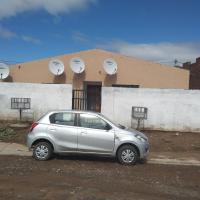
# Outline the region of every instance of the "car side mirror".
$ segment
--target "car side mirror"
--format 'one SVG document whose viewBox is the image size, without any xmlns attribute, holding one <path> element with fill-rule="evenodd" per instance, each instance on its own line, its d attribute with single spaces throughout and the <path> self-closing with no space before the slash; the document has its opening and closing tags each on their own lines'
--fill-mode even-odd
<svg viewBox="0 0 200 200">
<path fill-rule="evenodd" d="M 108 124 L 106 124 L 105 129 L 108 131 L 112 129 L 112 127 Z"/>
</svg>

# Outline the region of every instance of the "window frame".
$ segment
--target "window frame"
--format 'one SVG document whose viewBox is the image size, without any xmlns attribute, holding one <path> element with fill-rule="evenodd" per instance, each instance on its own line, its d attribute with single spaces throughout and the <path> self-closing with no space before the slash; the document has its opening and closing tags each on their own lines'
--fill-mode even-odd
<svg viewBox="0 0 200 200">
<path fill-rule="evenodd" d="M 88 129 L 91 129 L 103 131 L 108 131 L 112 129 L 113 127 L 109 124 L 111 123 L 109 123 L 100 116 L 95 114 L 89 113 L 77 113 L 77 127 Z M 85 114 L 93 116 L 98 118 L 104 121 L 109 127 L 109 129 L 99 129 L 95 128 L 85 127 L 81 126 L 80 121 L 80 116 L 81 114 Z"/>
<path fill-rule="evenodd" d="M 136 85 L 122 84 L 112 84 L 112 87 L 116 87 L 127 88 L 140 88 L 140 85 Z"/>
<path fill-rule="evenodd" d="M 49 116 L 49 121 L 51 125 L 64 126 L 73 127 L 77 127 L 77 113 L 64 111 L 62 112 L 55 112 L 50 115 Z M 74 115 L 74 125 L 59 124 L 54 122 L 54 123 L 51 122 L 50 117 L 53 115 L 59 114 L 63 114 L 66 113 Z"/>
</svg>

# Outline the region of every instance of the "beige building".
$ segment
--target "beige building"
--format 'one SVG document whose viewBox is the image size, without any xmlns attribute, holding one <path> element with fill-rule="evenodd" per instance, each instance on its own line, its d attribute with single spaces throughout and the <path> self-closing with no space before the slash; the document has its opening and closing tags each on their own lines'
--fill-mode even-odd
<svg viewBox="0 0 200 200">
<path fill-rule="evenodd" d="M 138 86 L 142 88 L 159 88 L 188 89 L 189 85 L 189 74 L 188 70 L 184 70 L 179 68 L 163 65 L 126 56 L 102 50 L 95 49 L 86 51 L 58 56 L 30 62 L 19 64 L 11 68 L 10 74 L 13 82 L 43 83 L 64 83 L 73 84 L 73 87 L 77 89 L 82 89 L 85 82 L 100 82 L 102 86 L 111 86 L 115 84 L 124 85 L 133 85 Z M 65 67 L 65 72 L 60 76 L 55 76 L 49 71 L 48 64 L 51 59 L 59 59 L 64 63 Z M 117 73 L 111 76 L 106 74 L 103 68 L 103 61 L 108 58 L 112 58 L 116 61 L 118 66 Z M 76 57 L 81 58 L 85 63 L 85 71 L 80 74 L 76 74 L 71 70 L 70 65 L 70 59 Z"/>
<path fill-rule="evenodd" d="M 78 89 L 82 90 L 85 89 L 87 98 L 87 102 L 97 102 L 92 106 L 96 106 L 94 110 L 100 110 L 100 105 L 101 97 L 101 86 L 114 86 L 129 87 L 152 88 L 179 89 L 189 89 L 189 72 L 190 71 L 174 67 L 159 64 L 114 53 L 102 50 L 94 49 L 95 50 L 90 50 L 48 58 L 20 64 L 13 66 L 10 71 L 10 76 L 9 80 L 15 82 L 40 83 L 53 83 L 72 84 L 74 89 Z M 53 59 L 58 59 L 64 63 L 64 72 L 62 75 L 58 76 L 53 75 L 49 70 L 49 61 Z M 85 64 L 85 70 L 81 74 L 77 74 L 72 71 L 70 67 L 70 60 L 73 58 L 81 58 Z M 112 58 L 117 64 L 117 72 L 113 75 L 108 75 L 103 68 L 104 59 Z M 81 95 L 84 96 L 83 92 Z"/>
</svg>

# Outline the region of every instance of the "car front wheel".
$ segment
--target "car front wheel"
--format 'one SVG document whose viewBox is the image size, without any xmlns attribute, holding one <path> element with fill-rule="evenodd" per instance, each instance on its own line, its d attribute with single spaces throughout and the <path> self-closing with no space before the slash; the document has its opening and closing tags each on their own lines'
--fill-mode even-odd
<svg viewBox="0 0 200 200">
<path fill-rule="evenodd" d="M 51 146 L 48 142 L 40 142 L 36 144 L 33 149 L 33 157 L 37 160 L 44 161 L 50 159 L 52 155 L 53 151 L 52 147 Z"/>
<path fill-rule="evenodd" d="M 138 152 L 134 146 L 130 145 L 124 145 L 118 150 L 117 155 L 118 160 L 121 164 L 128 165 L 132 165 L 136 164 L 137 161 L 139 157 Z"/>
</svg>

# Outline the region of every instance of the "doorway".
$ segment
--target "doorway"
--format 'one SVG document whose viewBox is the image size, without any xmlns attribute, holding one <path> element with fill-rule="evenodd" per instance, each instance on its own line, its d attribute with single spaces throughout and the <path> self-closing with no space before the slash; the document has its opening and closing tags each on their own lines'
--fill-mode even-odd
<svg viewBox="0 0 200 200">
<path fill-rule="evenodd" d="M 73 89 L 72 98 L 72 109 L 79 110 L 88 110 L 90 111 L 101 112 L 101 93 L 102 83 L 100 82 L 84 82 L 84 88 L 83 90 L 77 89 Z"/>
<path fill-rule="evenodd" d="M 102 83 L 100 82 L 85 82 L 85 87 L 87 95 L 87 110 L 99 112 L 101 112 L 101 91 Z"/>
</svg>

